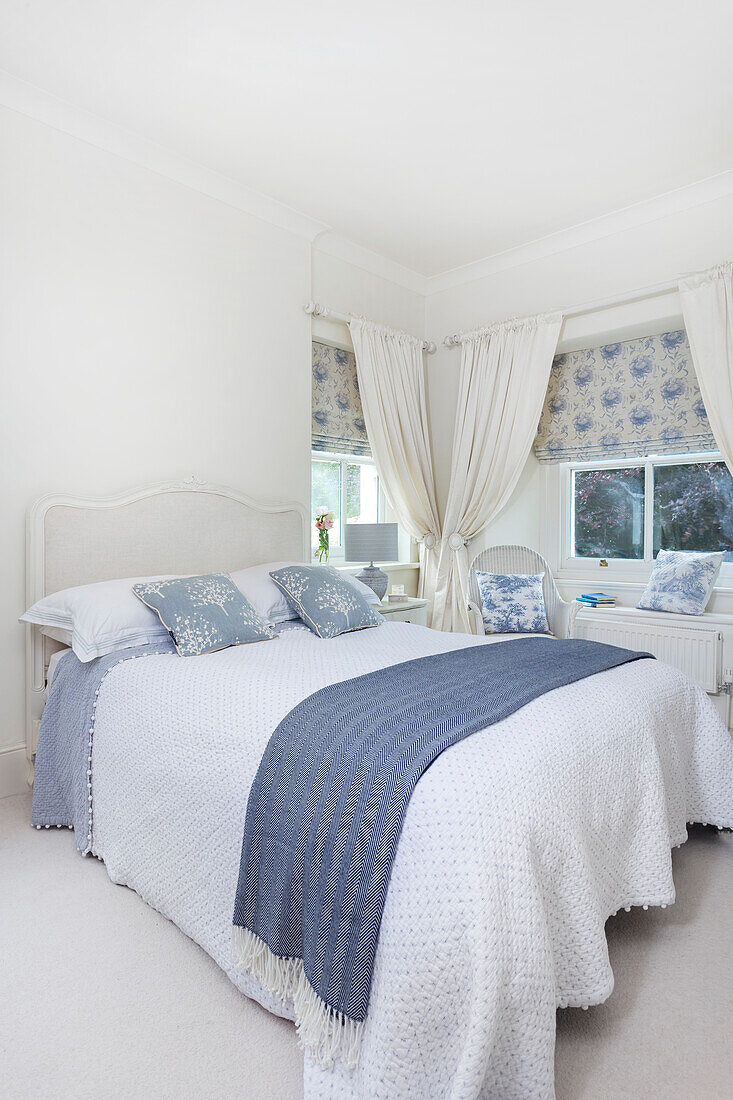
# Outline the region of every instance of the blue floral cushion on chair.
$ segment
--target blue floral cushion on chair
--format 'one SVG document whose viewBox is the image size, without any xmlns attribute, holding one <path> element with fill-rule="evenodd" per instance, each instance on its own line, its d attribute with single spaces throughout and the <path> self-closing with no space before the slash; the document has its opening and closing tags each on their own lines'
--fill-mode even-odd
<svg viewBox="0 0 733 1100">
<path fill-rule="evenodd" d="M 476 576 L 482 603 L 482 617 L 486 633 L 550 633 L 546 612 L 542 585 L 544 574 L 527 574 L 503 575 L 477 571 Z"/>
<path fill-rule="evenodd" d="M 276 636 L 271 626 L 261 618 L 225 572 L 134 584 L 132 591 L 141 601 L 154 610 L 171 635 L 179 655 L 186 657 L 209 653 L 232 646 L 271 639 Z"/>
<path fill-rule="evenodd" d="M 660 550 L 655 561 L 650 579 L 636 607 L 643 609 L 690 615 L 701 615 L 705 609 L 725 556 L 727 552 L 700 553 Z"/>
<path fill-rule="evenodd" d="M 385 619 L 366 600 L 354 585 L 343 580 L 334 568 L 326 566 L 292 565 L 273 571 L 270 575 L 304 623 L 321 638 L 332 638 L 346 632 L 382 625 Z"/>
</svg>

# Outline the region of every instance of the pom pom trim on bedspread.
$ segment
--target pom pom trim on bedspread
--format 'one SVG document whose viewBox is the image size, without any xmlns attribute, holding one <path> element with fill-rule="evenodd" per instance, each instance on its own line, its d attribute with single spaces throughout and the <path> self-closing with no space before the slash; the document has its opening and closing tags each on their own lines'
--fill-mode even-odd
<svg viewBox="0 0 733 1100">
<path fill-rule="evenodd" d="M 232 934 L 232 962 L 236 967 L 249 973 L 267 990 L 286 1002 L 292 1002 L 300 1046 L 315 1060 L 324 1067 L 330 1067 L 337 1058 L 353 1070 L 358 1064 L 364 1026 L 364 1022 L 355 1021 L 325 1003 L 312 987 L 305 974 L 302 959 L 278 956 L 271 952 L 266 943 L 250 930 L 240 926 L 234 926 Z"/>
<path fill-rule="evenodd" d="M 355 1069 L 358 1064 L 365 1023 L 353 1020 L 326 1004 L 310 985 L 304 971 L 302 959 L 274 955 L 263 940 L 250 930 L 236 925 L 232 929 L 231 959 L 236 968 L 252 975 L 262 987 L 293 1007 L 300 1048 L 321 1065 L 328 1068 L 338 1059 L 351 1069 Z M 586 1010 L 593 1005 L 604 1003 L 612 992 L 613 984 L 596 999 L 583 1001 L 572 998 L 557 1002 L 557 1008 L 579 1008 Z M 646 909 L 658 907 L 664 909 L 676 899 L 672 896 L 668 901 L 634 901 L 620 906 L 608 914 L 608 920 L 622 910 L 629 913 L 632 907 Z M 720 833 L 733 830 L 733 822 L 720 825 L 700 820 L 689 820 L 686 825 L 712 825 Z M 683 839 L 670 845 L 670 850 L 680 848 L 690 838 L 687 833 Z"/>
<path fill-rule="evenodd" d="M 93 797 L 92 782 L 93 776 L 92 763 L 97 706 L 102 685 L 112 670 L 122 663 L 144 657 L 165 655 L 158 653 L 141 653 L 134 655 L 123 655 L 105 671 L 95 690 L 90 724 L 88 732 L 86 767 L 87 811 L 87 846 L 80 852 L 82 856 L 92 855 L 101 861 L 104 859 L 93 850 Z M 56 824 L 56 828 L 67 827 L 71 830 L 76 831 L 74 824 Z M 43 828 L 50 828 L 50 824 L 40 825 L 33 826 L 39 830 Z"/>
<path fill-rule="evenodd" d="M 267 990 L 293 1006 L 300 1047 L 320 1064 L 328 1068 L 336 1060 L 342 1061 L 348 1068 L 354 1069 L 358 1064 L 365 1022 L 351 1019 L 324 1002 L 311 986 L 305 974 L 302 959 L 278 956 L 272 953 L 265 942 L 248 929 L 235 925 L 232 930 L 231 959 L 238 969 L 248 972 Z M 93 855 L 102 861 L 104 857 L 93 850 L 93 775 L 92 762 L 97 706 L 102 685 L 113 668 L 126 661 L 143 656 L 163 655 L 158 653 L 123 656 L 108 668 L 95 690 L 90 726 L 88 730 L 86 773 L 88 811 L 86 848 L 80 853 L 84 856 Z M 628 913 L 633 905 L 645 909 L 658 906 L 665 908 L 674 901 L 674 895 L 668 902 L 652 901 L 623 904 L 607 915 L 612 917 L 623 908 Z M 610 994 L 611 988 L 602 997 L 585 1003 L 572 999 L 557 1003 L 557 1008 L 580 1007 L 585 1010 L 592 1004 L 604 1002 Z M 716 825 L 719 832 L 733 828 L 733 821 Z M 687 832 L 681 841 L 671 844 L 670 848 L 678 848 L 689 839 Z M 55 823 L 56 828 L 74 829 L 74 824 Z M 690 820 L 686 824 L 715 824 L 707 821 Z M 38 830 L 54 826 L 39 825 L 32 826 Z"/>
</svg>

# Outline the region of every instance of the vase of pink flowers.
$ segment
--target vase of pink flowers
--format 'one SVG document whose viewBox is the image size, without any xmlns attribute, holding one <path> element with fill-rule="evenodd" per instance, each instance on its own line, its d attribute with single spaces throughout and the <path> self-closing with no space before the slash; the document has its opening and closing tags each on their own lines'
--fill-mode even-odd
<svg viewBox="0 0 733 1100">
<path fill-rule="evenodd" d="M 322 564 L 328 561 L 329 551 L 329 533 L 333 526 L 335 518 L 335 515 L 324 506 L 317 511 L 315 517 L 315 526 L 318 532 L 319 539 L 319 543 L 314 555 L 318 560 Z"/>
</svg>

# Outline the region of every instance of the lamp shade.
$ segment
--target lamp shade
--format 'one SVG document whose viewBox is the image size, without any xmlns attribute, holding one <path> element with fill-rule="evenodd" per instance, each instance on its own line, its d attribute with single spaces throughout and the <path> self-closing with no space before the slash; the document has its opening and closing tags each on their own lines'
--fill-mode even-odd
<svg viewBox="0 0 733 1100">
<path fill-rule="evenodd" d="M 346 560 L 352 562 L 396 561 L 398 554 L 398 523 L 346 523 L 344 529 L 344 548 Z"/>
</svg>

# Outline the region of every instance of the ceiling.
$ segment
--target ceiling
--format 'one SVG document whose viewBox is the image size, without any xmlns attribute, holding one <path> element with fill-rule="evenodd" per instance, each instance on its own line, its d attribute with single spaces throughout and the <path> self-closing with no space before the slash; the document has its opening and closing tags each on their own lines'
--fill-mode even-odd
<svg viewBox="0 0 733 1100">
<path fill-rule="evenodd" d="M 342 236 L 427 277 L 518 246 L 733 168 L 733 86 L 730 64 L 733 12 L 732 0 L 618 0 L 611 4 L 594 0 L 392 1 L 275 0 L 257 5 L 235 0 L 3 0 L 0 9 L 0 69 L 324 223 Z"/>
</svg>

